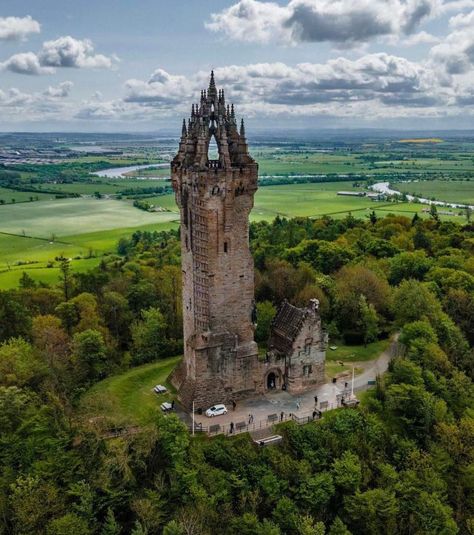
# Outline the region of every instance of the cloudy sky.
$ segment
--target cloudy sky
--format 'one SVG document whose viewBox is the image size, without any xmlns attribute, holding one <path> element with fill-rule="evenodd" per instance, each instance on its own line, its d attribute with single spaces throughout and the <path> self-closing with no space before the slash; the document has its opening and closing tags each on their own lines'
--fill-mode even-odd
<svg viewBox="0 0 474 535">
<path fill-rule="evenodd" d="M 206 86 L 210 68 L 215 69 L 217 85 L 222 87 L 254 128 L 361 128 L 474 128 L 474 0 L 45 0 L 2 0 L 0 4 L 0 130 L 65 131 L 157 131 L 180 124 L 179 119 L 187 114 L 200 89 Z"/>
</svg>

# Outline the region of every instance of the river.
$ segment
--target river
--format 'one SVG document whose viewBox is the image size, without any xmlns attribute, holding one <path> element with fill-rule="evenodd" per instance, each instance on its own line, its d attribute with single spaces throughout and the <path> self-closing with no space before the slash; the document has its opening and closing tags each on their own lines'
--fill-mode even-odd
<svg viewBox="0 0 474 535">
<path fill-rule="evenodd" d="M 440 206 L 461 209 L 469 207 L 469 208 L 474 209 L 474 205 L 461 204 L 457 203 L 451 203 L 443 201 L 427 199 L 426 198 L 418 197 L 409 194 L 405 194 L 408 201 L 413 202 L 416 198 L 419 203 L 424 204 Z M 388 195 L 400 195 L 401 192 L 390 188 L 390 182 L 381 182 L 375 184 L 369 187 L 374 191 Z"/>
<path fill-rule="evenodd" d="M 165 168 L 169 167 L 170 163 L 160 163 L 158 164 L 138 165 L 105 169 L 103 170 L 92 173 L 93 174 L 100 177 L 111 178 L 129 178 L 126 174 L 137 170 L 151 168 Z M 152 180 L 165 180 L 169 177 L 132 177 L 137 179 L 144 178 Z"/>
</svg>

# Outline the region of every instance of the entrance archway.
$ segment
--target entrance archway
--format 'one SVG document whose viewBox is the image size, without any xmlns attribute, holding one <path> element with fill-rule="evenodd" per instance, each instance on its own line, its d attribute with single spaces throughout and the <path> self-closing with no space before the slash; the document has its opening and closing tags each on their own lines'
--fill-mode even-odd
<svg viewBox="0 0 474 535">
<path fill-rule="evenodd" d="M 280 369 L 274 368 L 267 373 L 265 379 L 265 384 L 266 390 L 270 390 L 281 389 L 283 385 L 282 377 L 282 373 Z"/>
<path fill-rule="evenodd" d="M 270 372 L 267 376 L 267 388 L 268 390 L 272 390 L 276 388 L 276 375 L 274 372 Z"/>
</svg>

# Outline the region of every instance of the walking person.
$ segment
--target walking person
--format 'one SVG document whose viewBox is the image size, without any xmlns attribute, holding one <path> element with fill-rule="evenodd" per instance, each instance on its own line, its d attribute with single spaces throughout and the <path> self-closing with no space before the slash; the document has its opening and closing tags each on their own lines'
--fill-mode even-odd
<svg viewBox="0 0 474 535">
<path fill-rule="evenodd" d="M 315 407 L 317 407 L 318 400 L 318 396 L 316 395 L 315 394 L 314 399 Z"/>
<path fill-rule="evenodd" d="M 236 408 L 236 404 L 235 400 L 232 400 L 232 404 L 233 410 L 234 412 Z"/>
<path fill-rule="evenodd" d="M 232 422 L 230 422 L 230 434 L 232 434 L 234 430 L 234 423 Z"/>
<path fill-rule="evenodd" d="M 284 411 L 281 411 L 280 418 L 280 422 L 282 422 L 284 418 L 285 414 Z"/>
<path fill-rule="evenodd" d="M 299 399 L 296 403 L 296 409 L 299 410 L 300 408 L 300 403 Z"/>
</svg>

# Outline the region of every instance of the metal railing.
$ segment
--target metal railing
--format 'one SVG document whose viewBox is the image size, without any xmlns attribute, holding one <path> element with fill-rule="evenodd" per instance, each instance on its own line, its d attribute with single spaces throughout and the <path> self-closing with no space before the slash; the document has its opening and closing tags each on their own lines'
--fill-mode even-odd
<svg viewBox="0 0 474 535">
<path fill-rule="evenodd" d="M 315 409 L 315 410 L 297 414 L 293 413 L 276 414 L 278 413 L 269 414 L 266 419 L 247 421 L 243 421 L 226 424 L 212 424 L 205 426 L 199 423 L 195 423 L 194 430 L 195 434 L 204 433 L 212 436 L 220 434 L 231 435 L 235 435 L 248 432 L 251 433 L 271 428 L 276 424 L 288 421 L 293 421 L 299 425 L 302 425 L 321 418 L 323 411 Z M 192 432 L 192 425 L 188 425 L 189 432 Z"/>
</svg>

